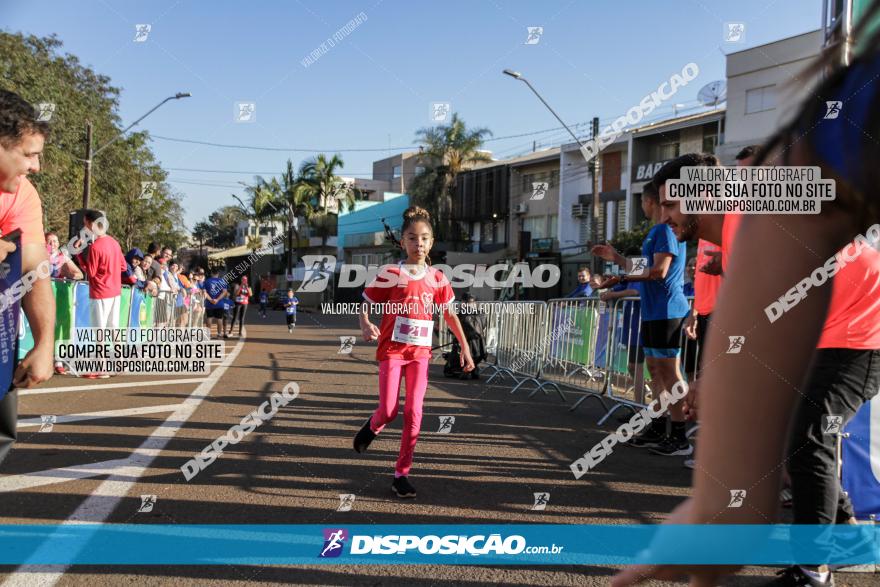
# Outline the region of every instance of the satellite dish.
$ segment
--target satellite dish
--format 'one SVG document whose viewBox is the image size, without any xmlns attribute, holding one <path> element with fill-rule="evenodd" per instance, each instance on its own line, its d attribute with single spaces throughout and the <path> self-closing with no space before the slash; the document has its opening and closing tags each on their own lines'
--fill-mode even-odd
<svg viewBox="0 0 880 587">
<path fill-rule="evenodd" d="M 698 99 L 701 104 L 705 106 L 716 106 L 720 103 L 726 101 L 726 82 L 723 80 L 718 80 L 709 83 L 702 87 L 698 93 Z"/>
</svg>

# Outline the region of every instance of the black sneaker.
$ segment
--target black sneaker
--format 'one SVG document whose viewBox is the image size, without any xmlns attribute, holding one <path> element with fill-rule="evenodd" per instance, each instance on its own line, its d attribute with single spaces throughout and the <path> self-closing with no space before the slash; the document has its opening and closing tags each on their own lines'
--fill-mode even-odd
<svg viewBox="0 0 880 587">
<path fill-rule="evenodd" d="M 395 477 L 392 486 L 392 490 L 396 493 L 398 497 L 405 498 L 416 498 L 416 490 L 409 482 L 407 476 Z"/>
<path fill-rule="evenodd" d="M 686 438 L 681 438 L 677 439 L 672 437 L 666 437 L 660 445 L 650 449 L 650 453 L 665 456 L 689 456 L 693 454 L 693 447 Z"/>
<path fill-rule="evenodd" d="M 792 566 L 775 573 L 780 577 L 767 584 L 768 586 L 781 587 L 834 587 L 833 574 L 829 573 L 827 581 L 822 581 L 806 572 L 799 566 Z"/>
<path fill-rule="evenodd" d="M 627 444 L 636 447 L 655 447 L 660 446 L 666 437 L 666 419 L 662 418 L 653 421 L 640 433 L 634 436 Z"/>
<path fill-rule="evenodd" d="M 371 418 L 368 419 L 356 435 L 353 442 L 354 450 L 360 453 L 364 453 L 375 438 L 377 434 L 372 431 L 370 426 Z"/>
</svg>

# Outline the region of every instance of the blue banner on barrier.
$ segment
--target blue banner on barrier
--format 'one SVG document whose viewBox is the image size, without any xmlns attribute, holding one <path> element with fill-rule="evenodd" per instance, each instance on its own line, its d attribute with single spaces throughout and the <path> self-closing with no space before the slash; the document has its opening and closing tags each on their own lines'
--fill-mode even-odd
<svg viewBox="0 0 880 587">
<path fill-rule="evenodd" d="M 84 328 L 91 327 L 91 321 L 89 291 L 89 287 L 87 283 L 82 282 L 75 284 L 74 293 L 74 303 L 75 307 L 73 331 L 77 328 Z"/>
<path fill-rule="evenodd" d="M 873 526 L 701 525 L 679 526 L 633 525 L 234 525 L 74 524 L 66 525 L 0 525 L 0 564 L 176 564 L 181 565 L 258 564 L 263 565 L 330 564 L 467 564 L 471 565 L 530 564 L 620 565 L 661 563 L 672 564 L 735 564 L 786 565 L 796 563 L 865 564 L 880 562 L 880 528 Z"/>
<path fill-rule="evenodd" d="M 139 288 L 132 288 L 130 308 L 129 309 L 129 327 L 136 328 L 140 327 L 140 317 L 141 309 L 144 299 L 144 295 Z"/>
<path fill-rule="evenodd" d="M 873 515 L 880 516 L 880 394 L 864 404 L 844 430 L 850 436 L 843 439 L 842 456 L 842 486 L 849 493 L 857 518 L 866 519 Z"/>
<path fill-rule="evenodd" d="M 8 254 L 0 265 L 0 296 L 4 296 L 0 301 L 0 398 L 4 397 L 11 388 L 14 374 L 18 361 L 18 348 L 20 321 L 20 300 L 15 285 L 21 285 L 21 256 L 20 237 L 10 239 L 16 246 L 16 250 Z"/>
</svg>

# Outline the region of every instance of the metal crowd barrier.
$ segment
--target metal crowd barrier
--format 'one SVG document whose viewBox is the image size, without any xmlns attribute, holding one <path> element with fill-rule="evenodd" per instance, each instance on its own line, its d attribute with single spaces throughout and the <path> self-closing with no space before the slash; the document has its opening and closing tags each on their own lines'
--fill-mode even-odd
<svg viewBox="0 0 880 587">
<path fill-rule="evenodd" d="M 487 382 L 512 380 L 511 394 L 528 385 L 535 385 L 528 398 L 552 388 L 566 401 L 562 387 L 583 393 L 569 410 L 574 410 L 586 400 L 593 399 L 603 407 L 604 413 L 599 421 L 600 425 L 622 407 L 634 412 L 642 408 L 652 399 L 651 383 L 641 348 L 641 317 L 637 297 L 619 299 L 607 302 L 593 298 L 556 299 L 545 302 L 491 302 L 480 306 L 489 309 L 485 316 L 489 325 L 486 343 L 491 359 L 484 372 L 491 375 Z M 682 332 L 682 372 L 685 372 L 686 357 L 690 354 L 694 367 L 700 351 L 699 346 Z M 441 344 L 451 341 L 450 334 L 444 329 Z M 692 380 L 695 373 L 685 373 L 687 380 Z"/>
</svg>

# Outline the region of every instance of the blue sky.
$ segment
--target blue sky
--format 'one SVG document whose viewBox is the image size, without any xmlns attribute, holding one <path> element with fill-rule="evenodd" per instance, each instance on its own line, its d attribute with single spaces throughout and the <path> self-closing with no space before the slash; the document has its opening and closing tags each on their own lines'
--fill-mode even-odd
<svg viewBox="0 0 880 587">
<path fill-rule="evenodd" d="M 821 0 L 596 0 L 511 2 L 474 0 L 435 2 L 376 0 L 358 2 L 185 0 L 119 1 L 0 0 L 3 30 L 41 35 L 57 34 L 69 51 L 122 88 L 120 115 L 127 125 L 165 97 L 184 90 L 194 97 L 168 103 L 141 124 L 154 135 L 226 144 L 340 151 L 345 163 L 342 175 L 370 177 L 373 161 L 413 145 L 415 129 L 430 125 L 430 103 L 447 101 L 469 125 L 489 127 L 498 138 L 554 128 L 559 125 L 523 84 L 500 74 L 505 67 L 524 73 L 569 125 L 600 116 L 604 124 L 625 111 L 690 61 L 700 66 L 700 76 L 677 94 L 674 101 L 692 106 L 701 85 L 725 77 L 724 54 L 819 28 Z M 296 164 L 315 153 L 218 148 L 154 138 L 152 146 L 176 190 L 183 194 L 188 227 L 221 205 L 234 203 L 230 193 L 242 193 L 236 182 L 251 179 L 253 173 L 279 173 L 288 157 Z M 545 148 L 566 140 L 564 130 L 487 142 L 497 158 L 527 152 L 535 140 Z M 361 12 L 367 19 L 307 68 L 300 61 Z M 723 43 L 724 22 L 745 22 L 745 44 Z M 236 123 L 233 118 L 236 102 L 256 102 L 256 122 Z M 153 27 L 144 43 L 134 43 L 135 24 L 148 23 Z M 545 27 L 539 44 L 525 45 L 529 25 Z M 375 151 L 345 151 L 356 147 Z"/>
</svg>

